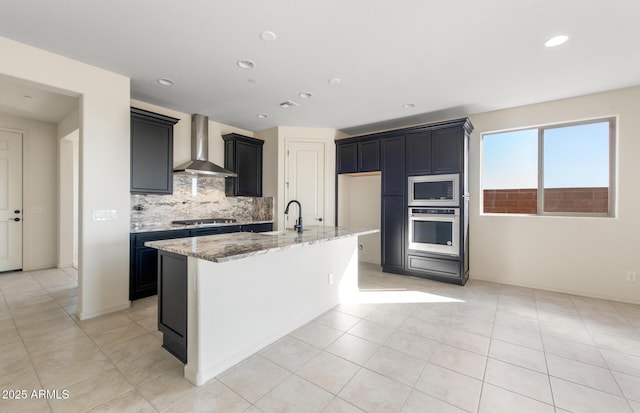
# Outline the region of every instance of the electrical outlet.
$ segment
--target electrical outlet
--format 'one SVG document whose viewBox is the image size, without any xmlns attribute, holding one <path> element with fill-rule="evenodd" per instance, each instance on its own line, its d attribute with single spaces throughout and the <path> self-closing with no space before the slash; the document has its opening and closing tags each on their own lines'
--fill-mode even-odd
<svg viewBox="0 0 640 413">
<path fill-rule="evenodd" d="M 632 271 L 628 271 L 626 275 L 626 277 L 627 281 L 632 282 L 636 282 L 637 278 L 637 276 L 636 272 Z"/>
<path fill-rule="evenodd" d="M 334 281 L 334 277 L 333 273 L 329 273 L 328 276 L 328 284 L 331 285 L 332 285 Z"/>
</svg>

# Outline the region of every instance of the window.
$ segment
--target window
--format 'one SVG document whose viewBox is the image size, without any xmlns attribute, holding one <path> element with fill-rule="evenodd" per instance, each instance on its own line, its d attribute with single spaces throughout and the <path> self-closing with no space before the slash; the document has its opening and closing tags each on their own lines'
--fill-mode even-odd
<svg viewBox="0 0 640 413">
<path fill-rule="evenodd" d="M 548 214 L 567 215 L 612 215 L 614 155 L 615 118 L 596 120 L 494 133 L 484 134 L 482 141 L 482 170 L 483 212 L 488 213 Z"/>
</svg>

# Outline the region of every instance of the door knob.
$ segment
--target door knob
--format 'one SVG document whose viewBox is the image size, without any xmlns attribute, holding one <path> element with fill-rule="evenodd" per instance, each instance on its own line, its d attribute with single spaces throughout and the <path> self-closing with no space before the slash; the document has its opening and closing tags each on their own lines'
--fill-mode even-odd
<svg viewBox="0 0 640 413">
<path fill-rule="evenodd" d="M 21 211 L 18 209 L 14 210 L 15 215 L 16 214 L 19 214 Z"/>
<path fill-rule="evenodd" d="M 19 218 L 12 218 L 14 219 L 10 218 L 8 219 L 11 220 L 18 222 L 22 219 Z"/>
<path fill-rule="evenodd" d="M 322 222 L 323 220 L 323 218 L 317 218 L 317 222 L 318 221 Z"/>
</svg>

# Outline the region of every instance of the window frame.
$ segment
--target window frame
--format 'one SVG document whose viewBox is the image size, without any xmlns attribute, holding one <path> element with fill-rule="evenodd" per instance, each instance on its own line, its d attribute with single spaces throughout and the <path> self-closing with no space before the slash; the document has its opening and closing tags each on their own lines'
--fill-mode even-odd
<svg viewBox="0 0 640 413">
<path fill-rule="evenodd" d="M 484 212 L 484 189 L 482 178 L 479 180 L 481 197 L 480 202 L 481 215 L 514 216 L 546 216 L 569 217 L 601 217 L 616 218 L 616 206 L 617 190 L 616 186 L 617 132 L 618 116 L 606 116 L 602 117 L 533 126 L 522 127 L 481 133 L 481 163 L 480 167 L 481 175 L 484 168 L 484 136 L 533 129 L 537 130 L 538 147 L 537 162 L 537 213 L 531 214 L 500 212 Z M 609 124 L 609 156 L 608 213 L 586 212 L 548 212 L 544 210 L 544 132 L 547 130 L 605 122 Z"/>
</svg>

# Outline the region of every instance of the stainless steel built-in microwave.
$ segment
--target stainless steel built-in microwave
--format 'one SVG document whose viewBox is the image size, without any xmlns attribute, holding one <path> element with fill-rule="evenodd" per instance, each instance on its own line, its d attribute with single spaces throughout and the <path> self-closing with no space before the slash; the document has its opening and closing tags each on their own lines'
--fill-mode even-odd
<svg viewBox="0 0 640 413">
<path fill-rule="evenodd" d="M 408 206 L 447 206 L 452 207 L 459 206 L 459 174 L 446 174 L 443 175 L 409 176 L 408 181 Z"/>
</svg>

